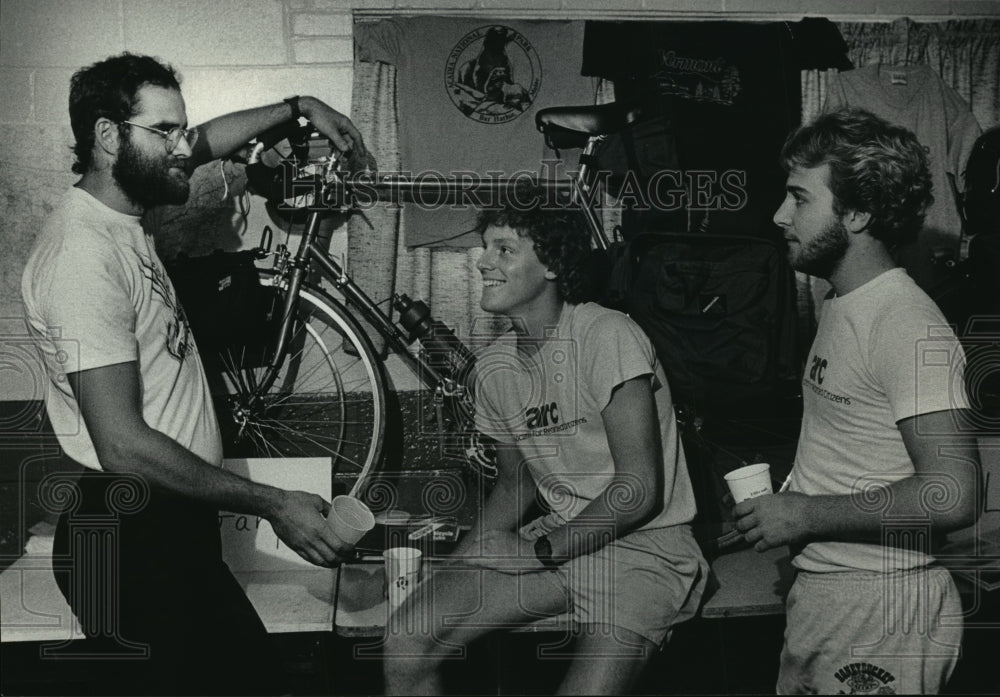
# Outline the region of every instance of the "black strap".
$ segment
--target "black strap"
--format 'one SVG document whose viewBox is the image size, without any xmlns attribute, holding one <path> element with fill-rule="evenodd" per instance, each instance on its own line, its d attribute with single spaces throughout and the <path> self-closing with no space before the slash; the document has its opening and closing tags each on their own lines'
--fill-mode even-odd
<svg viewBox="0 0 1000 697">
<path fill-rule="evenodd" d="M 291 120 L 298 121 L 302 114 L 299 104 L 299 96 L 295 95 L 285 99 L 283 101 L 290 106 L 292 112 L 291 116 Z"/>
</svg>

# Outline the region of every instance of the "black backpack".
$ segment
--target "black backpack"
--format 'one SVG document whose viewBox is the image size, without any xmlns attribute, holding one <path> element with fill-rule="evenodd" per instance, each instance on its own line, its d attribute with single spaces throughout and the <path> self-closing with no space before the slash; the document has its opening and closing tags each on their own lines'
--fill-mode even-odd
<svg viewBox="0 0 1000 697">
<path fill-rule="evenodd" d="M 965 191 L 962 197 L 962 206 L 966 235 L 973 236 L 995 234 L 1000 233 L 1000 125 L 986 131 L 975 142 L 964 172 Z"/>
<path fill-rule="evenodd" d="M 278 312 L 275 289 L 261 286 L 254 261 L 258 258 L 258 249 L 235 252 L 216 251 L 206 256 L 192 257 L 183 254 L 164 264 L 198 345 L 201 357 L 206 366 L 216 370 L 236 356 L 245 367 L 264 365 L 268 357 L 269 344 Z"/>
<path fill-rule="evenodd" d="M 970 238 L 967 258 L 960 269 L 964 283 L 961 297 L 963 312 L 957 323 L 966 355 L 966 381 L 970 399 L 977 414 L 978 426 L 988 431 L 996 431 L 1000 424 L 1000 280 L 1000 125 L 984 132 L 975 143 L 964 172 L 965 191 L 961 198 L 965 232 Z"/>
<path fill-rule="evenodd" d="M 692 407 L 699 415 L 724 417 L 747 413 L 762 414 L 775 409 L 789 382 L 796 383 L 797 371 L 794 280 L 781 243 L 757 237 L 696 233 L 656 233 L 642 234 L 628 243 L 630 273 L 622 305 L 650 337 L 666 372 L 675 401 Z"/>
</svg>

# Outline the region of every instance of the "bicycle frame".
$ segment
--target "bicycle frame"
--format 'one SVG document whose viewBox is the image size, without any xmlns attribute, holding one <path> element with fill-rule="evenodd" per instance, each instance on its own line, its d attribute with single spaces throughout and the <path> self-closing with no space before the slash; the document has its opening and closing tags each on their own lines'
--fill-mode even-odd
<svg viewBox="0 0 1000 697">
<path fill-rule="evenodd" d="M 337 170 L 338 156 L 332 155 L 327 159 L 320 176 L 313 175 L 311 182 L 313 201 L 301 240 L 294 255 L 283 249 L 275 271 L 287 286 L 278 334 L 272 358 L 262 378 L 250 395 L 250 405 L 257 404 L 275 383 L 287 358 L 300 292 L 314 264 L 343 296 L 348 310 L 364 321 L 385 339 L 387 345 L 427 387 L 433 391 L 440 418 L 440 407 L 445 397 L 465 397 L 468 393 L 467 387 L 451 375 L 444 374 L 424 359 L 423 352 L 412 352 L 409 348 L 415 338 L 406 335 L 353 280 L 342 265 L 317 244 L 319 225 L 325 212 L 350 208 L 345 201 L 332 202 L 337 194 L 351 194 L 351 186 Z M 547 190 L 568 191 L 570 203 L 581 207 L 596 247 L 606 250 L 610 244 L 592 204 L 600 183 L 588 165 L 603 135 L 591 135 L 585 143 L 576 175 L 566 180 L 536 180 L 534 184 Z M 374 191 L 379 200 L 392 200 L 393 194 L 426 195 L 454 194 L 475 189 L 467 180 L 441 179 L 430 181 L 422 178 L 410 179 L 390 174 L 361 182 L 368 192 Z M 491 178 L 485 183 L 493 194 L 517 184 L 519 180 L 507 178 Z M 397 305 L 401 296 L 393 295 L 392 301 Z"/>
<path fill-rule="evenodd" d="M 274 383 L 285 360 L 297 306 L 300 291 L 314 263 L 323 271 L 325 276 L 343 296 L 350 310 L 356 312 L 386 340 L 388 345 L 426 385 L 445 396 L 460 395 L 461 388 L 448 376 L 443 375 L 420 356 L 409 351 L 410 340 L 355 282 L 341 265 L 317 244 L 319 224 L 324 212 L 315 210 L 310 212 L 302 238 L 296 252 L 285 261 L 291 269 L 286 276 L 279 267 L 279 274 L 287 278 L 288 285 L 279 333 L 272 360 L 255 392 L 255 397 L 265 394 Z"/>
<path fill-rule="evenodd" d="M 266 393 L 274 383 L 285 359 L 300 290 L 314 263 L 324 272 L 325 276 L 342 295 L 350 309 L 356 312 L 385 339 L 388 345 L 427 386 L 444 396 L 461 396 L 464 387 L 440 372 L 419 355 L 415 355 L 408 348 L 412 341 L 353 280 L 343 267 L 317 244 L 319 225 L 326 209 L 318 207 L 309 212 L 305 228 L 297 251 L 285 261 L 292 270 L 285 276 L 282 268 L 277 269 L 287 280 L 288 286 L 279 334 L 272 360 L 261 382 L 255 391 L 255 397 Z M 609 246 L 601 224 L 592 208 L 584 203 L 591 200 L 593 183 L 587 177 L 588 172 L 583 165 L 577 175 L 568 181 L 571 202 L 578 204 L 583 209 L 595 243 L 604 250 Z M 416 193 L 441 190 L 441 182 L 421 182 L 399 177 L 386 176 L 379 179 L 372 187 L 377 190 Z M 538 186 L 565 191 L 567 181 L 541 181 Z M 332 160 L 324 176 L 320 201 L 326 199 L 330 180 Z M 509 186 L 516 180 L 506 179 L 490 180 L 490 186 L 498 188 Z M 592 150 L 599 139 L 593 137 L 586 147 Z M 455 189 L 463 183 L 451 181 L 443 183 Z"/>
</svg>

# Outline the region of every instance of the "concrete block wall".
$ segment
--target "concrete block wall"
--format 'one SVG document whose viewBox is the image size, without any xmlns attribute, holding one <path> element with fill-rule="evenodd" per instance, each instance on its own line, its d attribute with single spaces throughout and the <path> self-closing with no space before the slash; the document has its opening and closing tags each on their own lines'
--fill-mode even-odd
<svg viewBox="0 0 1000 697">
<path fill-rule="evenodd" d="M 355 16 L 426 13 L 536 18 L 564 17 L 622 19 L 797 19 L 809 14 L 839 20 L 888 21 L 904 15 L 920 21 L 1000 16 L 1000 2 L 993 0 L 263 0 L 5 0 L 0 5 L 0 199 L 6 204 L 0 222 L 0 318 L 6 326 L 17 326 L 21 312 L 19 281 L 27 251 L 42 220 L 75 177 L 70 173 L 72 140 L 67 117 L 68 84 L 72 72 L 82 66 L 124 50 L 154 54 L 172 63 L 181 72 L 190 123 L 197 123 L 229 111 L 275 101 L 292 94 L 313 94 L 345 113 L 351 111 L 352 27 Z M 203 173 L 195 182 L 194 210 L 172 217 L 184 227 L 183 238 L 211 248 L 219 224 L 235 218 L 234 201 L 220 201 L 214 192 L 224 190 L 217 174 Z M 0 373 L 0 401 L 39 398 L 21 386 L 26 382 Z M 248 228 L 259 230 L 267 219 L 254 217 Z M 4 337 L 0 335 L 0 355 L 4 354 Z M 263 215 L 259 201 L 254 216 Z"/>
</svg>

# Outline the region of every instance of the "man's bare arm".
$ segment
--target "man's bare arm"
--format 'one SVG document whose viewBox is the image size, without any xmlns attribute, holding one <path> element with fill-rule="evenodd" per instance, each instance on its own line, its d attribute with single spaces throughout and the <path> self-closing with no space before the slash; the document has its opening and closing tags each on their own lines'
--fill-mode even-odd
<svg viewBox="0 0 1000 697">
<path fill-rule="evenodd" d="M 212 119 L 198 126 L 199 138 L 196 142 L 191 158 L 191 164 L 195 167 L 210 161 L 228 156 L 268 129 L 290 121 L 292 117 L 291 107 L 285 101 L 273 104 L 230 113 Z M 349 118 L 314 97 L 302 96 L 298 102 L 302 115 L 310 121 L 320 133 L 331 139 L 338 150 L 353 153 L 354 158 L 365 158 L 367 154 L 362 136 Z"/>
<path fill-rule="evenodd" d="M 136 362 L 127 362 L 71 373 L 69 378 L 99 461 L 106 471 L 139 474 L 151 485 L 218 508 L 261 516 L 270 522 L 277 535 L 305 559 L 315 564 L 329 565 L 338 561 L 338 553 L 348 552 L 350 548 L 335 537 L 324 519 L 330 505 L 319 496 L 299 491 L 287 491 L 253 482 L 208 463 L 172 439 L 147 425 L 142 413 L 140 379 Z"/>
<path fill-rule="evenodd" d="M 572 522 L 573 535 L 566 534 L 567 527 L 549 534 L 554 559 L 566 559 L 589 553 L 637 528 L 661 512 L 664 495 L 663 453 L 660 434 L 659 417 L 649 375 L 632 378 L 616 387 L 602 414 L 616 473 L 602 494 L 591 501 Z"/>
<path fill-rule="evenodd" d="M 915 470 L 914 475 L 869 491 L 867 504 L 862 504 L 860 487 L 857 495 L 808 496 L 795 493 L 785 493 L 745 501 L 734 508 L 738 528 L 759 551 L 785 545 L 817 540 L 881 542 L 885 518 L 926 518 L 935 533 L 946 533 L 973 524 L 979 516 L 981 491 L 979 453 L 975 436 L 959 426 L 963 412 L 941 411 L 902 420 L 898 426 Z"/>
</svg>

